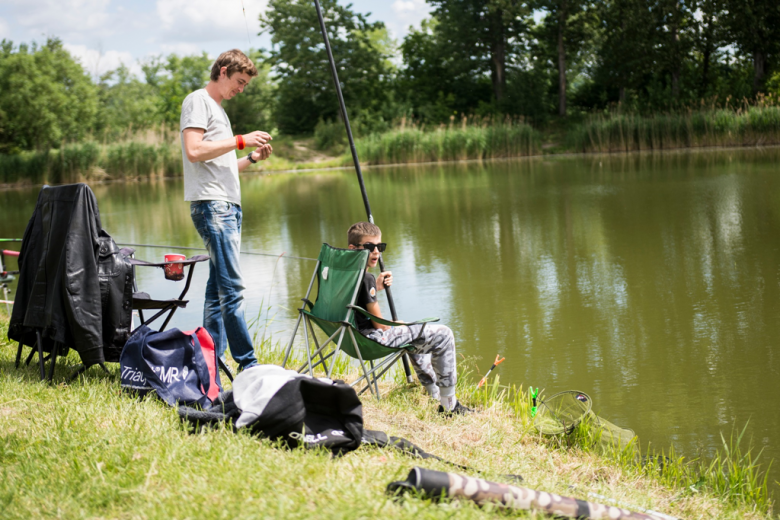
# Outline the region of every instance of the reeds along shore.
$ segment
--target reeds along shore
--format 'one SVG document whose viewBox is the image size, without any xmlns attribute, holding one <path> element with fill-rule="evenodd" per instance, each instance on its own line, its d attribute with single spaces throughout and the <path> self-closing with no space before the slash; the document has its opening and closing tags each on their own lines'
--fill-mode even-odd
<svg viewBox="0 0 780 520">
<path fill-rule="evenodd" d="M 153 144 L 129 141 L 130 142 L 103 145 L 92 142 L 65 144 L 60 149 L 32 152 L 24 152 L 12 155 L 0 155 L 0 183 L 6 184 L 21 183 L 41 184 L 45 183 L 58 184 L 87 180 L 148 178 L 163 177 L 174 177 L 182 174 L 181 150 L 179 146 L 167 143 Z"/>
<path fill-rule="evenodd" d="M 613 114 L 593 117 L 588 121 L 573 128 L 566 136 L 566 147 L 577 152 L 609 152 L 674 149 L 711 146 L 750 146 L 776 144 L 780 143 L 780 106 L 766 104 L 750 105 L 746 104 L 737 109 L 713 108 L 663 114 L 646 117 L 633 114 Z"/>
<path fill-rule="evenodd" d="M 539 153 L 541 149 L 541 133 L 522 121 L 509 120 L 495 121 L 489 119 L 479 120 L 469 120 L 465 117 L 460 123 L 429 129 L 414 126 L 408 127 L 402 122 L 401 127 L 382 133 L 369 135 L 356 141 L 356 148 L 362 161 L 371 164 L 405 163 L 418 162 L 451 161 L 525 156 Z"/>
<path fill-rule="evenodd" d="M 750 146 L 780 144 L 780 105 L 776 98 L 766 98 L 754 104 L 746 102 L 736 109 L 713 107 L 645 116 L 617 112 L 589 117 L 585 122 L 574 124 L 566 130 L 561 143 L 552 144 L 554 152 L 622 152 L 716 146 Z M 395 129 L 358 138 L 355 142 L 359 157 L 365 164 L 384 164 L 467 160 L 517 157 L 539 154 L 542 150 L 543 133 L 519 119 L 463 118 L 438 127 L 426 128 L 402 121 Z M 87 180 L 175 177 L 182 174 L 181 148 L 174 140 L 150 141 L 146 135 L 120 143 L 104 144 L 93 142 L 66 144 L 55 150 L 24 152 L 12 155 L 0 154 L 0 184 L 26 183 L 31 184 L 51 183 L 56 184 Z M 350 154 L 337 150 L 332 160 L 318 164 L 303 164 L 281 155 L 261 168 L 274 170 L 351 164 Z"/>
</svg>

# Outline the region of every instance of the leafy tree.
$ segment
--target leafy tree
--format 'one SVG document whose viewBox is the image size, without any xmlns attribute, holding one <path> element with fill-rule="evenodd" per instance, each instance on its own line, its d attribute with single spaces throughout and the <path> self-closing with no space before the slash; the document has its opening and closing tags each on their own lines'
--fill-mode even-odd
<svg viewBox="0 0 780 520">
<path fill-rule="evenodd" d="M 752 58 L 754 71 L 753 78 L 753 86 L 754 94 L 763 91 L 765 78 L 771 67 L 771 60 L 776 59 L 780 53 L 780 3 L 776 0 L 726 0 L 726 21 L 732 40 L 744 54 Z"/>
<path fill-rule="evenodd" d="M 271 34 L 272 47 L 268 61 L 278 79 L 277 103 L 275 111 L 275 120 L 280 131 L 287 134 L 307 133 L 313 131 L 319 120 L 333 120 L 339 117 L 338 102 L 314 4 L 309 0 L 269 0 L 267 11 L 260 18 L 261 30 Z M 350 5 L 341 7 L 335 0 L 322 0 L 321 5 L 345 101 L 351 113 L 381 112 L 389 98 L 390 72 L 387 60 L 376 40 L 375 33 L 385 30 L 382 22 L 368 22 L 365 15 L 353 12 Z"/>
<path fill-rule="evenodd" d="M 535 6 L 547 12 L 542 25 L 536 32 L 539 38 L 546 43 L 549 50 L 554 49 L 554 60 L 558 75 L 558 116 L 565 116 L 567 112 L 567 73 L 575 63 L 582 61 L 585 57 L 585 53 L 589 48 L 589 43 L 594 37 L 597 24 L 594 8 L 588 0 L 537 0 Z"/>
<path fill-rule="evenodd" d="M 507 64 L 515 53 L 516 47 L 527 32 L 530 10 L 527 3 L 516 0 L 427 0 L 434 8 L 433 15 L 439 23 L 437 30 L 442 41 L 447 42 L 452 58 L 462 66 L 467 66 L 475 73 L 489 73 L 495 101 L 500 103 L 503 99 L 506 91 L 507 77 Z"/>
<path fill-rule="evenodd" d="M 82 67 L 63 47 L 61 41 L 50 37 L 43 46 L 39 47 L 34 43 L 30 46 L 22 44 L 15 48 L 11 41 L 3 40 L 0 44 L 0 151 L 12 152 L 28 149 L 43 149 L 57 145 L 63 140 L 76 141 L 88 134 L 92 128 L 98 108 L 98 97 L 96 88 Z"/>
<path fill-rule="evenodd" d="M 131 72 L 124 64 L 115 70 L 105 73 L 100 79 L 99 88 L 100 108 L 97 120 L 97 131 L 108 137 L 114 138 L 120 135 L 135 131 L 147 129 L 162 121 L 158 108 L 158 101 L 152 86 L 132 76 Z"/>
<path fill-rule="evenodd" d="M 654 46 L 653 31 L 653 17 L 644 0 L 608 0 L 598 6 L 599 31 L 601 35 L 601 47 L 597 50 L 598 58 L 593 75 L 594 87 L 603 89 L 600 95 L 590 94 L 590 99 L 583 104 L 591 106 L 602 106 L 609 102 L 618 101 L 625 104 L 627 91 L 641 89 L 653 69 L 653 50 Z"/>
<path fill-rule="evenodd" d="M 152 58 L 141 66 L 147 83 L 153 90 L 157 99 L 157 109 L 160 119 L 171 127 L 178 128 L 182 103 L 185 97 L 195 90 L 205 87 L 209 79 L 210 71 L 213 62 L 204 51 L 201 55 L 183 56 L 183 58 L 173 53 L 164 59 L 160 56 Z"/>
<path fill-rule="evenodd" d="M 478 64 L 472 59 L 463 60 L 459 54 L 452 53 L 452 44 L 439 30 L 440 24 L 435 17 L 422 22 L 420 29 L 414 29 L 409 32 L 400 46 L 405 67 L 399 73 L 397 84 L 398 92 L 411 104 L 413 115 L 426 122 L 438 123 L 447 121 L 452 116 L 473 113 L 480 103 L 486 104 L 491 102 L 492 88 L 490 78 L 484 74 L 484 64 Z"/>
<path fill-rule="evenodd" d="M 700 57 L 700 73 L 697 91 L 699 98 L 704 98 L 710 92 L 713 81 L 713 65 L 716 65 L 723 54 L 720 49 L 727 44 L 728 33 L 724 26 L 725 10 L 725 0 L 700 0 L 698 7 L 701 17 L 697 25 L 697 31 L 694 49 Z"/>
</svg>

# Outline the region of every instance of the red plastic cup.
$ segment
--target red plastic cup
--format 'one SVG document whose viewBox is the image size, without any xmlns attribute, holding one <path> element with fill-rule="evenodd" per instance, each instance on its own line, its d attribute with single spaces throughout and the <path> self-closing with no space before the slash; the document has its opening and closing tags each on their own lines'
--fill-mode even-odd
<svg viewBox="0 0 780 520">
<path fill-rule="evenodd" d="M 183 265 L 180 263 L 171 263 L 174 262 L 180 262 L 186 260 L 186 256 L 179 254 L 167 254 L 164 256 L 165 262 L 164 268 L 165 278 L 169 280 L 176 281 L 182 280 L 184 278 Z"/>
</svg>

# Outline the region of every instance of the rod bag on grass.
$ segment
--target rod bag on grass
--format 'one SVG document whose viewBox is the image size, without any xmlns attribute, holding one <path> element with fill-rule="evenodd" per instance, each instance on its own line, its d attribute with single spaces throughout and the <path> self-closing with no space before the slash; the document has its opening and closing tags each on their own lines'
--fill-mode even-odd
<svg viewBox="0 0 780 520">
<path fill-rule="evenodd" d="M 634 512 L 625 509 L 534 490 L 524 487 L 493 482 L 482 479 L 451 473 L 415 467 L 410 472 L 405 481 L 391 482 L 387 488 L 387 494 L 398 495 L 405 492 L 412 491 L 434 500 L 444 497 L 468 499 L 480 505 L 488 503 L 498 504 L 511 509 L 540 511 L 559 517 L 590 519 L 630 520 L 660 520 L 670 517 Z"/>
<path fill-rule="evenodd" d="M 154 331 L 145 325 L 135 331 L 127 341 L 120 357 L 121 371 L 121 385 L 123 389 L 143 396 L 150 392 L 154 391 L 158 397 L 169 405 L 174 407 L 178 403 L 203 407 L 211 405 L 213 400 L 217 398 L 221 389 L 221 383 L 217 368 L 217 359 L 213 341 L 209 333 L 202 326 L 193 331 L 183 332 L 176 328 L 161 332 Z"/>
</svg>

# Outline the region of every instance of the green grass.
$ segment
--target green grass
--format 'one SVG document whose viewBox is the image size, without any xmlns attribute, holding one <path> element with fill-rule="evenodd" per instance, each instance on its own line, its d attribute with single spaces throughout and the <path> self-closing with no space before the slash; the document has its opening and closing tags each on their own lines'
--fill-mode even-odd
<svg viewBox="0 0 780 520">
<path fill-rule="evenodd" d="M 640 115 L 619 113 L 594 116 L 585 122 L 570 129 L 565 138 L 566 145 L 569 149 L 580 152 L 605 152 L 651 150 L 662 150 L 709 146 L 754 146 L 780 143 L 780 106 L 766 105 L 753 105 L 734 110 L 717 108 L 694 110 L 645 117 Z"/>
<path fill-rule="evenodd" d="M 14 369 L 15 346 L 2 339 L 0 346 L 0 510 L 3 518 L 341 518 L 495 518 L 496 509 L 465 503 L 435 504 L 415 497 L 393 502 L 384 493 L 386 484 L 404 478 L 414 464 L 446 471 L 461 471 L 441 463 L 415 460 L 394 451 L 363 448 L 335 460 L 325 452 L 281 449 L 272 442 L 222 428 L 193 434 L 179 422 L 176 412 L 155 399 L 136 399 L 120 392 L 117 365 L 110 365 L 109 376 L 94 368 L 71 385 L 63 382 L 79 362 L 74 352 L 55 371 L 55 386 L 39 382 L 36 366 Z M 435 414 L 436 405 L 416 386 L 407 386 L 399 369 L 382 382 L 383 399 L 378 402 L 364 395 L 365 426 L 403 437 L 448 460 L 483 470 L 485 478 L 501 481 L 502 473 L 523 474 L 527 487 L 588 499 L 588 492 L 684 518 L 769 518 L 770 506 L 754 455 L 740 449 L 743 438 L 732 438 L 727 451 L 706 466 L 668 457 L 663 465 L 642 464 L 632 457 L 594 451 L 583 430 L 564 443 L 538 437 L 531 423 L 528 397 L 522 387 L 502 387 L 497 376 L 479 390 L 468 373 L 460 375 L 458 394 L 462 401 L 480 410 L 476 415 L 446 419 Z M 283 352 L 268 339 L 257 348 L 262 363 L 278 363 Z M 336 369 L 347 381 L 357 375 L 356 365 L 343 358 Z M 544 518 L 536 514 L 519 512 L 520 518 Z M 5 339 L 5 319 L 0 334 Z"/>
</svg>

